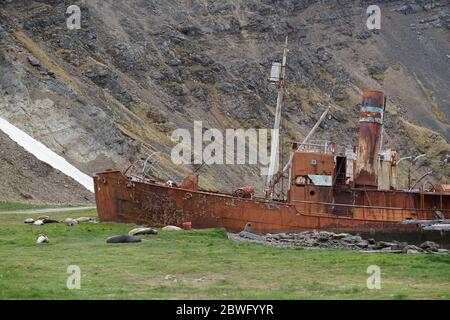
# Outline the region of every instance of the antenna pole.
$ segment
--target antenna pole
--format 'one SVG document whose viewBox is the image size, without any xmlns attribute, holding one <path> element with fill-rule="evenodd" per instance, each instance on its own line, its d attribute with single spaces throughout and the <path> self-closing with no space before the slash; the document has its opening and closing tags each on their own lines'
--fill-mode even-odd
<svg viewBox="0 0 450 320">
<path fill-rule="evenodd" d="M 285 42 L 283 53 L 283 58 L 281 66 L 281 70 L 279 80 L 279 88 L 277 100 L 277 104 L 276 108 L 275 115 L 274 127 L 272 133 L 271 147 L 270 162 L 268 173 L 266 188 L 266 196 L 271 198 L 273 195 L 273 189 L 270 188 L 271 182 L 276 169 L 279 158 L 279 148 L 280 136 L 279 136 L 281 116 L 281 111 L 285 90 L 285 76 L 287 57 L 288 47 L 287 49 L 288 41 L 288 37 L 286 37 Z"/>
</svg>

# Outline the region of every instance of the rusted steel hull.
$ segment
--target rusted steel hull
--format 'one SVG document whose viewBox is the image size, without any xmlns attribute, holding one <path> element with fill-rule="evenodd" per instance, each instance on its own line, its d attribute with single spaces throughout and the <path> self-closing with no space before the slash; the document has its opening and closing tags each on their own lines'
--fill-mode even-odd
<svg viewBox="0 0 450 320">
<path fill-rule="evenodd" d="M 254 230 L 258 232 L 290 232 L 314 229 L 338 232 L 355 232 L 374 235 L 381 234 L 406 234 L 417 233 L 418 228 L 414 225 L 403 225 L 398 222 L 408 218 L 432 219 L 432 210 L 415 211 L 386 206 L 366 206 L 365 200 L 360 200 L 360 204 L 355 206 L 350 202 L 338 210 L 336 204 L 302 202 L 298 201 L 289 203 L 236 197 L 229 195 L 170 187 L 154 183 L 136 182 L 125 176 L 119 170 L 95 174 L 94 181 L 97 207 L 100 220 L 130 223 L 145 224 L 157 227 L 168 225 L 174 225 L 181 226 L 183 222 L 192 222 L 192 228 L 222 227 L 232 231 L 241 231 L 247 222 L 251 222 Z M 446 197 L 446 206 L 450 208 L 450 198 Z M 406 205 L 406 209 L 413 204 L 414 200 Z M 414 197 L 409 194 L 405 199 Z M 359 194 L 355 190 L 350 194 Z M 390 198 L 395 200 L 395 195 Z"/>
</svg>

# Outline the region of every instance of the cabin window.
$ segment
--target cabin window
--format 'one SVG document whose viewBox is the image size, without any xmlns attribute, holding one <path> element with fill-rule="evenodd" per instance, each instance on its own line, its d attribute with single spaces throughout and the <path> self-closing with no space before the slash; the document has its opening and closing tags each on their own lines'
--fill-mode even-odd
<svg viewBox="0 0 450 320">
<path fill-rule="evenodd" d="M 332 176 L 330 175 L 308 175 L 308 179 L 313 182 L 311 183 L 317 186 L 332 186 Z"/>
</svg>

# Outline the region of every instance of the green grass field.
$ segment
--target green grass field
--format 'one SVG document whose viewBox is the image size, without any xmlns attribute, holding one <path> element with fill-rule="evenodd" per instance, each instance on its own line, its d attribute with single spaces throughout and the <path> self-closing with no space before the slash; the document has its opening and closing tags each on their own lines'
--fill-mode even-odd
<svg viewBox="0 0 450 320">
<path fill-rule="evenodd" d="M 127 233 L 134 225 L 107 223 L 94 224 L 88 223 L 68 228 L 64 223 L 36 226 L 23 224 L 26 215 L 1 214 L 0 219 L 0 299 L 216 299 L 450 299 L 450 255 L 421 255 L 371 254 L 348 251 L 283 249 L 253 244 L 232 242 L 227 239 L 225 231 L 217 229 L 170 232 L 160 231 L 158 235 L 146 236 L 143 242 L 130 244 L 105 244 L 108 236 Z M 371 265 L 378 265 L 381 269 L 381 290 L 369 290 L 366 285 L 367 269 Z M 68 265 L 78 265 L 81 270 L 81 290 L 69 290 L 66 286 Z M 76 217 L 96 214 L 95 210 L 83 212 L 52 214 L 51 217 L 63 220 L 67 217 Z M 41 233 L 47 234 L 50 244 L 35 244 L 36 236 Z"/>
</svg>

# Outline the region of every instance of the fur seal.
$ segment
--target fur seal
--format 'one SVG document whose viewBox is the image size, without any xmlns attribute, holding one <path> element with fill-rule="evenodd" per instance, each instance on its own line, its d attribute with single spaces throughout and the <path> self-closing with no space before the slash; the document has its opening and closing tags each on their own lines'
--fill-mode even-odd
<svg viewBox="0 0 450 320">
<path fill-rule="evenodd" d="M 107 238 L 106 242 L 109 243 L 130 243 L 141 242 L 141 239 L 137 238 L 133 236 L 127 235 L 119 235 L 115 236 L 112 236 L 108 238 Z"/>
<path fill-rule="evenodd" d="M 78 225 L 78 221 L 73 219 L 66 219 L 66 224 L 69 226 L 73 226 Z"/>
<path fill-rule="evenodd" d="M 59 221 L 57 220 L 52 219 L 48 218 L 42 220 L 44 224 L 53 223 L 59 223 Z"/>
<path fill-rule="evenodd" d="M 155 229 L 149 228 L 139 227 L 141 228 L 136 228 L 129 231 L 128 235 L 132 236 L 141 235 L 153 234 L 157 234 L 157 232 Z"/>
<path fill-rule="evenodd" d="M 162 230 L 165 231 L 179 231 L 183 230 L 182 228 L 175 226 L 170 225 L 163 227 Z"/>
<path fill-rule="evenodd" d="M 251 223 L 249 222 L 248 221 L 244 227 L 244 230 L 243 231 L 249 232 L 253 232 L 253 228 Z"/>
<path fill-rule="evenodd" d="M 94 218 L 90 217 L 81 217 L 73 219 L 75 220 L 79 223 L 84 222 L 89 222 L 94 220 Z"/>
<path fill-rule="evenodd" d="M 41 243 L 48 243 L 49 241 L 48 237 L 46 235 L 40 234 L 37 239 L 36 242 L 36 243 L 40 244 Z"/>
</svg>

